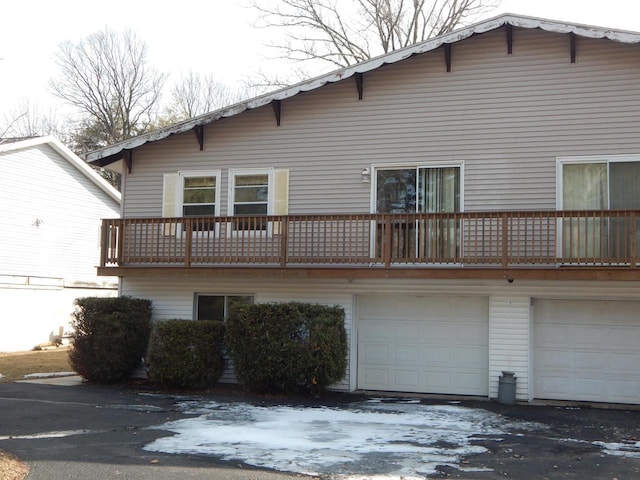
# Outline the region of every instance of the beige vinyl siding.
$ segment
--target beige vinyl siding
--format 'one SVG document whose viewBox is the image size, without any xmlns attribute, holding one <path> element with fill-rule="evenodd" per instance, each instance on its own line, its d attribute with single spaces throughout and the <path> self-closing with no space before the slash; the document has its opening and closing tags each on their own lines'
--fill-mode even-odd
<svg viewBox="0 0 640 480">
<path fill-rule="evenodd" d="M 271 105 L 216 122 L 206 127 L 204 152 L 200 152 L 194 135 L 188 132 L 139 149 L 134 154 L 134 170 L 127 180 L 125 216 L 160 215 L 162 174 L 178 170 L 222 168 L 222 199 L 227 199 L 227 168 L 273 167 L 290 169 L 290 214 L 369 212 L 371 186 L 361 182 L 360 172 L 366 165 L 392 163 L 464 162 L 465 210 L 555 209 L 555 160 L 557 156 L 633 153 L 640 153 L 640 126 L 635 115 L 640 105 L 640 69 L 637 46 L 605 40 L 578 38 L 577 63 L 570 64 L 569 35 L 515 28 L 513 55 L 507 55 L 504 30 L 478 35 L 453 45 L 452 73 L 445 73 L 443 52 L 438 50 L 364 74 L 364 100 L 359 102 L 353 78 L 282 101 L 282 125 L 277 128 Z"/>
<path fill-rule="evenodd" d="M 0 224 L 2 228 L 0 239 L 0 275 L 15 275 L 62 278 L 66 281 L 92 281 L 101 284 L 110 279 L 97 277 L 96 267 L 99 262 L 99 247 L 100 219 L 118 217 L 120 212 L 119 204 L 50 147 L 44 144 L 0 154 L 0 196 L 2 207 L 0 211 Z"/>
<path fill-rule="evenodd" d="M 525 401 L 529 400 L 529 370 L 530 348 L 530 297 L 514 297 L 494 296 L 490 298 L 489 312 L 489 397 L 498 398 L 499 379 L 503 371 L 515 372 L 516 380 L 516 399 Z"/>
</svg>

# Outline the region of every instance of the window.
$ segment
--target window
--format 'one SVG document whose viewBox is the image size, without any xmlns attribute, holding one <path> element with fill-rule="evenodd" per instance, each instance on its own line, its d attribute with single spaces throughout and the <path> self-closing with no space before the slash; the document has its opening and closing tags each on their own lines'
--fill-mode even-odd
<svg viewBox="0 0 640 480">
<path fill-rule="evenodd" d="M 219 214 L 219 172 L 203 173 L 194 172 L 181 174 L 181 215 L 184 217 L 212 217 Z M 208 231 L 212 229 L 212 225 L 208 222 L 201 221 L 193 223 L 193 231 Z"/>
<path fill-rule="evenodd" d="M 376 169 L 376 213 L 448 213 L 460 211 L 461 203 L 460 178 L 460 166 L 435 166 L 431 167 L 381 168 Z"/>
<path fill-rule="evenodd" d="M 394 214 L 411 213 L 452 213 L 461 211 L 462 203 L 461 178 L 462 165 L 435 164 L 430 166 L 386 167 L 376 167 L 375 172 L 375 213 L 390 213 Z M 434 218 L 424 218 L 411 222 L 400 219 L 392 225 L 392 244 L 390 248 L 400 256 L 409 259 L 416 257 L 438 261 L 442 259 L 455 260 L 459 255 L 459 220 L 446 216 L 434 216 Z"/>
<path fill-rule="evenodd" d="M 198 320 L 213 320 L 224 321 L 227 317 L 230 310 L 237 305 L 249 305 L 254 303 L 254 297 L 250 295 L 221 295 L 195 294 L 195 308 L 194 317 Z"/>
<path fill-rule="evenodd" d="M 640 183 L 640 156 L 604 156 L 601 157 L 558 158 L 558 194 L 557 207 L 562 210 L 640 210 L 640 191 L 637 187 Z M 626 257 L 629 246 L 626 241 L 624 219 L 616 216 L 586 217 L 577 219 L 565 219 L 562 229 L 564 235 L 563 250 L 565 256 L 596 259 L 603 255 Z"/>
<path fill-rule="evenodd" d="M 262 217 L 271 214 L 273 170 L 230 170 L 229 174 L 230 178 L 229 203 L 230 215 L 247 218 L 234 221 L 233 230 L 266 230 L 267 222 L 255 217 Z"/>
</svg>

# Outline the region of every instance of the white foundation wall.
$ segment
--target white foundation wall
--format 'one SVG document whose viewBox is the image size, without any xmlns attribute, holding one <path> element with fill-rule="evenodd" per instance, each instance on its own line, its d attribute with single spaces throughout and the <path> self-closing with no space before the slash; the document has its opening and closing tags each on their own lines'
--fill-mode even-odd
<svg viewBox="0 0 640 480">
<path fill-rule="evenodd" d="M 503 371 L 514 372 L 516 379 L 516 399 L 526 401 L 530 399 L 530 340 L 531 330 L 530 307 L 531 301 L 530 297 L 515 297 L 491 296 L 489 305 L 489 398 L 498 398 L 499 379 Z"/>
<path fill-rule="evenodd" d="M 353 352 L 352 343 L 354 339 L 352 328 L 353 295 L 335 289 L 330 282 L 309 284 L 283 282 L 217 279 L 200 278 L 187 281 L 179 277 L 171 278 L 151 278 L 135 279 L 127 277 L 121 280 L 122 294 L 151 300 L 153 308 L 153 320 L 177 319 L 194 319 L 194 293 L 229 295 L 253 295 L 257 303 L 277 303 L 293 301 L 343 307 L 345 314 L 345 327 L 348 338 L 349 352 Z M 347 373 L 344 379 L 331 388 L 337 390 L 352 390 L 355 383 L 352 373 L 355 368 L 354 360 L 349 354 Z M 230 368 L 225 368 L 221 382 L 233 382 L 234 378 Z"/>
<path fill-rule="evenodd" d="M 221 278 L 170 276 L 125 277 L 121 279 L 122 294 L 153 300 L 153 319 L 193 318 L 194 293 L 254 295 L 257 302 L 300 301 L 342 306 L 345 310 L 350 349 L 348 377 L 337 386 L 341 389 L 354 390 L 356 385 L 357 357 L 357 295 L 418 295 L 431 296 L 448 295 L 480 296 L 489 297 L 489 396 L 497 399 L 500 374 L 504 371 L 512 371 L 516 374 L 517 400 L 526 401 L 532 399 L 532 373 L 531 346 L 532 338 L 531 301 L 535 298 L 585 300 L 640 300 L 640 290 L 636 282 L 566 281 L 450 280 L 431 279 L 409 280 L 380 280 L 337 279 L 329 280 L 283 279 L 274 274 L 273 278 L 265 279 Z"/>
<path fill-rule="evenodd" d="M 116 288 L 67 288 L 61 285 L 36 285 L 28 286 L 6 285 L 0 286 L 0 304 L 3 312 L 0 321 L 0 352 L 10 352 L 31 350 L 36 346 L 50 342 L 62 332 L 68 332 L 71 328 L 70 324 L 75 307 L 74 302 L 76 298 L 85 297 L 116 297 L 118 292 Z M 50 284 L 56 279 L 42 279 L 41 284 L 48 280 Z"/>
</svg>

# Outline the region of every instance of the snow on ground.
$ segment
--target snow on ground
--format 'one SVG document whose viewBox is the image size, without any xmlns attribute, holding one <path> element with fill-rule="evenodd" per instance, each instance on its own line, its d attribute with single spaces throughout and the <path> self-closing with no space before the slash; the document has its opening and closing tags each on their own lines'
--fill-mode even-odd
<svg viewBox="0 0 640 480">
<path fill-rule="evenodd" d="M 330 475 L 340 478 L 407 478 L 420 479 L 435 472 L 438 465 L 446 465 L 466 471 L 461 462 L 464 457 L 486 452 L 486 448 L 474 444 L 474 440 L 485 439 L 500 441 L 502 436 L 544 426 L 510 421 L 492 412 L 453 405 L 423 405 L 416 401 L 405 402 L 374 400 L 338 408 L 278 406 L 264 407 L 241 403 L 227 403 L 187 401 L 180 404 L 184 412 L 195 417 L 167 423 L 156 428 L 173 432 L 173 436 L 161 438 L 146 446 L 146 450 L 167 453 L 212 455 L 224 460 L 240 461 L 250 465 L 301 474 Z"/>
<path fill-rule="evenodd" d="M 22 377 L 26 379 L 39 378 L 45 378 L 65 376 L 74 376 L 78 374 L 75 372 L 52 372 L 50 373 L 37 373 L 27 374 Z"/>
<path fill-rule="evenodd" d="M 626 457 L 629 458 L 640 458 L 640 441 L 612 442 L 614 443 L 600 442 L 598 441 L 593 443 L 603 449 L 603 452 L 609 455 Z"/>
</svg>

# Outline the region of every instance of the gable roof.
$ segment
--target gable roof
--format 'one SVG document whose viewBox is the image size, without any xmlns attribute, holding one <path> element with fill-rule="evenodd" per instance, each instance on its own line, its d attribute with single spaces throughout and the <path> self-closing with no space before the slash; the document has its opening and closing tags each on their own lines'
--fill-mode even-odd
<svg viewBox="0 0 640 480">
<path fill-rule="evenodd" d="M 27 149 L 43 145 L 49 146 L 65 160 L 84 175 L 120 205 L 121 201 L 121 193 L 116 189 L 103 178 L 90 166 L 59 141 L 58 139 L 52 136 L 45 136 L 26 139 L 14 140 L 13 139 L 0 142 L 0 154 Z"/>
<path fill-rule="evenodd" d="M 640 43 L 640 33 L 550 20 L 511 14 L 504 14 L 418 43 L 327 74 L 214 111 L 179 123 L 147 133 L 87 154 L 87 161 L 96 165 L 105 166 L 120 160 L 127 150 L 131 150 L 150 142 L 154 142 L 175 134 L 179 134 L 216 121 L 222 118 L 234 116 L 246 110 L 258 108 L 273 102 L 290 98 L 300 93 L 317 89 L 329 83 L 338 82 L 356 75 L 372 71 L 386 64 L 392 64 L 416 55 L 432 51 L 443 45 L 456 43 L 477 34 L 485 33 L 506 25 L 530 29 L 536 29 L 565 34 L 569 33 L 588 38 L 603 38 L 623 43 L 636 44 Z"/>
</svg>

